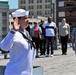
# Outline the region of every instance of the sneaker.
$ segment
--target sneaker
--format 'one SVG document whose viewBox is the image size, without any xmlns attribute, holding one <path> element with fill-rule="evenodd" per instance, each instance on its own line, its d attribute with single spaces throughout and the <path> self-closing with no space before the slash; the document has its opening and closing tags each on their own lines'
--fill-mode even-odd
<svg viewBox="0 0 76 75">
<path fill-rule="evenodd" d="M 62 53 L 62 55 L 67 55 L 67 53 Z"/>
<path fill-rule="evenodd" d="M 52 57 L 55 55 L 51 54 L 51 58 Z"/>
<path fill-rule="evenodd" d="M 67 55 L 67 53 L 64 53 L 64 55 Z"/>
<path fill-rule="evenodd" d="M 47 55 L 46 53 L 46 57 L 49 57 L 48 53 Z"/>
<path fill-rule="evenodd" d="M 39 58 L 38 54 L 37 56 L 36 54 L 36 58 Z"/>
</svg>

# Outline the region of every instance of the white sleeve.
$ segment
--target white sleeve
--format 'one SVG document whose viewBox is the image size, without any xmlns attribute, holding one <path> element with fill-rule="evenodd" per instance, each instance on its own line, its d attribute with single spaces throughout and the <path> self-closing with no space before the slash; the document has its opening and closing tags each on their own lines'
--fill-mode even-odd
<svg viewBox="0 0 76 75">
<path fill-rule="evenodd" d="M 7 35 L 0 43 L 0 47 L 1 49 L 6 51 L 10 50 L 10 49 L 13 45 L 13 41 L 14 33 L 11 33 L 11 30 Z"/>
<path fill-rule="evenodd" d="M 54 23 L 54 28 L 57 28 L 56 23 Z"/>
</svg>

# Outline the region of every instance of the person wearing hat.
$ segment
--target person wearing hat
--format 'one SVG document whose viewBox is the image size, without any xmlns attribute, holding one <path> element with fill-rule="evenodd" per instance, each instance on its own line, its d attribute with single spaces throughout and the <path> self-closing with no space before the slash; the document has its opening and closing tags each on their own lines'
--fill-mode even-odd
<svg viewBox="0 0 76 75">
<path fill-rule="evenodd" d="M 5 38 L 0 42 L 0 47 L 1 49 L 6 51 L 9 50 L 10 54 L 10 60 L 7 65 L 5 70 L 5 74 L 3 75 L 33 75 L 33 63 L 35 56 L 35 49 L 33 45 L 32 45 L 30 41 L 29 43 L 29 39 L 32 40 L 29 34 L 25 29 L 27 25 L 28 19 L 27 17 L 29 13 L 27 13 L 29 12 L 22 9 L 20 9 L 16 10 L 16 11 L 12 13 L 12 16 L 14 21 L 13 28 L 9 32 Z"/>
</svg>

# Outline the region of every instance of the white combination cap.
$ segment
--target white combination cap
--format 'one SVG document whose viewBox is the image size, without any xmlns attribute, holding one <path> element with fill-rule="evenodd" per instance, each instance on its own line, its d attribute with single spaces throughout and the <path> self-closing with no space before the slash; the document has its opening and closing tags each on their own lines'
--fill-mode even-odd
<svg viewBox="0 0 76 75">
<path fill-rule="evenodd" d="M 12 16 L 14 17 L 18 17 L 27 16 L 29 15 L 29 11 L 25 11 L 24 9 L 19 9 L 14 12 L 12 12 Z"/>
</svg>

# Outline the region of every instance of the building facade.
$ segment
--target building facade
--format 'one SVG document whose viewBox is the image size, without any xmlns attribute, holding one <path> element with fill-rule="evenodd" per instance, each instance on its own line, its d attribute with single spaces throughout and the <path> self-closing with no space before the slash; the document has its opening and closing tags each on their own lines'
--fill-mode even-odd
<svg viewBox="0 0 76 75">
<path fill-rule="evenodd" d="M 61 24 L 62 18 L 66 18 L 66 19 L 70 26 L 72 32 L 72 30 L 75 26 L 76 28 L 76 0 L 56 0 L 56 4 L 57 2 L 56 7 L 57 10 L 56 15 L 56 20 L 57 26 Z"/>
<path fill-rule="evenodd" d="M 29 10 L 29 14 L 31 18 L 34 17 L 41 16 L 48 17 L 46 16 L 50 16 L 55 12 L 53 12 L 55 9 L 55 7 L 53 11 L 53 7 L 55 6 L 56 1 L 55 3 L 56 0 L 18 0 L 18 8 L 23 8 L 21 9 Z"/>
<path fill-rule="evenodd" d="M 5 37 L 9 29 L 8 25 L 9 27 L 9 8 L 8 1 L 6 0 L 0 0 L 0 41 Z"/>
</svg>

